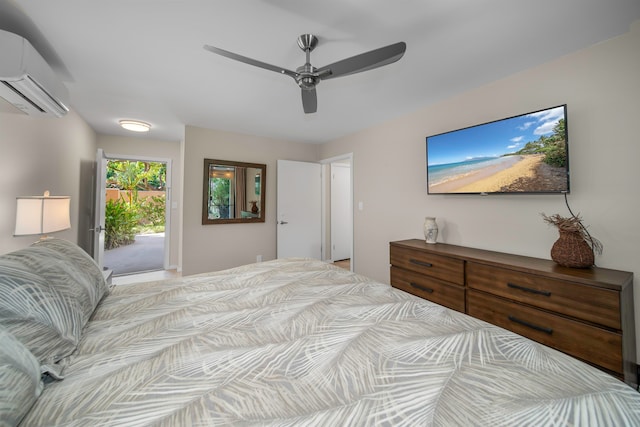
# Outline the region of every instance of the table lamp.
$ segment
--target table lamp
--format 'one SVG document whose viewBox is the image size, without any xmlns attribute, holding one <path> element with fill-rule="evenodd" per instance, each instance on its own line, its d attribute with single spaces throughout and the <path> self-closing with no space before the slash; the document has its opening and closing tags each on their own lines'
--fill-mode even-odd
<svg viewBox="0 0 640 427">
<path fill-rule="evenodd" d="M 42 239 L 46 238 L 48 233 L 62 231 L 70 228 L 70 196 L 51 196 L 48 190 L 41 196 L 17 197 L 16 221 L 15 226 L 14 236 L 41 235 Z"/>
</svg>

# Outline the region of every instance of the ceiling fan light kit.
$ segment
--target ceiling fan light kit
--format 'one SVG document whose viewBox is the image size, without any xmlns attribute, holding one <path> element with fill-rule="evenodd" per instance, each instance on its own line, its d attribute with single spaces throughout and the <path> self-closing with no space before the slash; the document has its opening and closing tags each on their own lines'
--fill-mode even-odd
<svg viewBox="0 0 640 427">
<path fill-rule="evenodd" d="M 234 60 L 286 75 L 293 78 L 301 89 L 302 104 L 305 113 L 315 113 L 317 109 L 317 101 L 316 86 L 323 80 L 349 75 L 377 68 L 398 61 L 404 54 L 406 50 L 406 43 L 400 42 L 350 57 L 320 68 L 313 67 L 310 62 L 310 54 L 318 44 L 318 38 L 311 34 L 304 34 L 299 36 L 297 41 L 298 45 L 306 54 L 306 62 L 294 71 L 272 65 L 209 45 L 203 46 L 207 50 Z"/>
</svg>

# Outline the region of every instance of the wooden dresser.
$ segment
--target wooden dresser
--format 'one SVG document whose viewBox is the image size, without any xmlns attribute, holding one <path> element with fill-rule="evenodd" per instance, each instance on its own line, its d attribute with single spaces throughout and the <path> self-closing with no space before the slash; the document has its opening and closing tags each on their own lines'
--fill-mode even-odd
<svg viewBox="0 0 640 427">
<path fill-rule="evenodd" d="M 552 261 L 439 243 L 427 244 L 421 239 L 390 242 L 391 285 L 397 288 L 512 331 L 571 355 L 599 368 L 635 386 L 637 382 L 633 284 L 633 273 L 602 268 L 576 269 L 561 267 Z"/>
</svg>

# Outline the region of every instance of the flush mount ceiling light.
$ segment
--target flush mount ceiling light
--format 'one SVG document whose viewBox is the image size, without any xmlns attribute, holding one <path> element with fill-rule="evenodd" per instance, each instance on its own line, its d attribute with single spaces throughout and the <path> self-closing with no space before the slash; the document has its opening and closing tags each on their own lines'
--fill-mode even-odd
<svg viewBox="0 0 640 427">
<path fill-rule="evenodd" d="M 151 125 L 147 123 L 139 121 L 133 120 L 120 120 L 119 123 L 121 127 L 128 130 L 138 132 L 149 132 Z"/>
</svg>

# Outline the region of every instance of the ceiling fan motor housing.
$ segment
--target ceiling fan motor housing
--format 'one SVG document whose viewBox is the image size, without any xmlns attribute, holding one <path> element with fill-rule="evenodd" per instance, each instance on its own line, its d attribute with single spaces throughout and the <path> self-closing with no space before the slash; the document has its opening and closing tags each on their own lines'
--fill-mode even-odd
<svg viewBox="0 0 640 427">
<path fill-rule="evenodd" d="M 300 88 L 309 90 L 314 88 L 321 81 L 315 74 L 316 68 L 312 66 L 308 62 L 302 66 L 297 68 L 296 71 L 298 74 L 295 79 Z"/>
<path fill-rule="evenodd" d="M 311 34 L 303 34 L 298 37 L 297 44 L 306 54 L 306 63 L 302 66 L 298 67 L 295 71 L 299 74 L 294 78 L 301 89 L 312 90 L 320 81 L 317 75 L 314 74 L 317 69 L 310 64 L 310 52 L 314 50 L 318 43 L 318 38 Z"/>
</svg>

